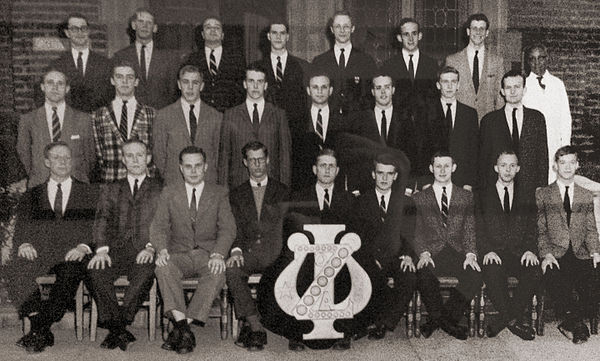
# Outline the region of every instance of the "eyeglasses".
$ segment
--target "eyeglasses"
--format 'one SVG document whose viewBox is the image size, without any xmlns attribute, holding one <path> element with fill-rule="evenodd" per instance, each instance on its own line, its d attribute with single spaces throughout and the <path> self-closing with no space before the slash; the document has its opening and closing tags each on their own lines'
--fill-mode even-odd
<svg viewBox="0 0 600 361">
<path fill-rule="evenodd" d="M 334 29 L 338 31 L 342 30 L 345 31 L 349 31 L 353 28 L 352 27 L 351 25 L 344 25 L 342 26 L 338 24 L 338 25 L 333 26 Z"/>
<path fill-rule="evenodd" d="M 89 31 L 89 27 L 87 26 L 80 26 L 82 27 L 74 26 L 69 26 L 68 29 L 69 31 L 74 32 L 82 32 L 84 33 Z"/>
<path fill-rule="evenodd" d="M 247 161 L 250 163 L 256 164 L 256 165 L 260 164 L 261 165 L 266 163 L 266 157 L 262 157 L 258 158 L 247 158 Z"/>
</svg>

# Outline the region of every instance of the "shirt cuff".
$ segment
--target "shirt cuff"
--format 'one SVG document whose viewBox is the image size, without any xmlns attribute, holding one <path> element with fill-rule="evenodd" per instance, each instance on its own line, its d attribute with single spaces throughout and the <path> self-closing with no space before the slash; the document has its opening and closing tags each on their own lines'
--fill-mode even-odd
<svg viewBox="0 0 600 361">
<path fill-rule="evenodd" d="M 91 254 L 92 252 L 91 248 L 87 245 L 83 243 L 79 243 L 77 247 L 81 247 L 80 246 L 85 248 L 86 250 L 86 254 Z"/>
<path fill-rule="evenodd" d="M 103 247 L 99 247 L 96 251 L 96 254 L 106 251 L 107 254 L 109 251 L 109 246 L 101 246 Z"/>
<path fill-rule="evenodd" d="M 430 257 L 431 258 L 432 256 L 430 252 L 429 251 L 426 251 L 422 252 L 420 256 L 422 255 L 426 255 Z"/>
<path fill-rule="evenodd" d="M 238 247 L 236 247 L 232 249 L 230 253 L 232 254 L 237 251 L 240 251 L 238 252 L 243 253 L 242 249 Z"/>
<path fill-rule="evenodd" d="M 217 257 L 223 259 L 224 259 L 224 256 L 219 253 L 215 252 L 214 252 L 210 254 L 209 258 Z"/>
<path fill-rule="evenodd" d="M 32 246 L 31 243 L 25 243 L 21 244 L 18 248 L 19 249 L 23 248 L 21 247 Z"/>
<path fill-rule="evenodd" d="M 470 254 L 471 255 L 475 258 L 476 261 L 477 257 L 476 254 L 471 252 L 470 252 L 466 254 L 467 259 L 468 258 Z"/>
</svg>

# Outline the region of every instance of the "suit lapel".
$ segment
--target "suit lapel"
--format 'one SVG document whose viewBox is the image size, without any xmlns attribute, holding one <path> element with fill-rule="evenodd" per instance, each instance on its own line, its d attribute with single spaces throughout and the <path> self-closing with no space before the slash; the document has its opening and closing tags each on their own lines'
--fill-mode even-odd
<svg viewBox="0 0 600 361">
<path fill-rule="evenodd" d="M 568 228 L 567 224 L 566 213 L 563 206 L 563 200 L 560 194 L 559 185 L 555 182 L 550 190 L 551 194 L 551 204 L 556 205 L 559 210 L 563 224 L 565 228 Z M 573 211 L 572 214 L 573 216 Z"/>
<path fill-rule="evenodd" d="M 213 193 L 211 187 L 210 189 L 210 185 L 205 182 L 204 188 L 201 195 L 198 203 L 197 216 L 197 217 L 201 215 L 204 210 L 208 209 L 210 204 L 213 197 Z"/>
<path fill-rule="evenodd" d="M 61 139 L 64 141 L 69 141 L 74 132 L 73 115 L 73 109 L 68 106 L 66 106 L 64 116 L 63 123 L 61 131 Z"/>
<path fill-rule="evenodd" d="M 582 188 L 574 184 L 573 183 L 574 189 L 574 193 L 572 205 L 571 224 L 570 230 L 576 230 L 584 228 L 580 224 L 584 222 L 585 218 L 585 213 L 582 209 L 583 203 L 584 205 L 585 200 L 582 193 Z"/>
<path fill-rule="evenodd" d="M 258 222 L 259 219 L 254 199 L 252 188 L 249 181 L 246 181 L 243 185 L 243 193 L 242 191 L 243 198 L 243 202 L 246 206 L 246 210 L 249 214 L 250 220 Z M 266 201 L 267 195 L 265 191 L 265 196 L 263 200 L 263 205 Z M 267 192 L 269 188 L 269 183 L 267 183 Z"/>
<path fill-rule="evenodd" d="M 48 125 L 48 122 L 46 118 L 46 113 L 45 106 L 41 106 L 43 107 L 39 108 L 36 114 L 36 127 L 41 133 L 42 137 L 46 144 L 47 143 L 53 142 L 52 141 Z"/>
<path fill-rule="evenodd" d="M 427 197 L 426 201 L 429 205 L 430 213 L 430 222 L 433 223 L 433 227 L 438 235 L 442 239 L 446 239 L 444 232 L 443 233 L 444 228 L 441 216 L 441 212 L 439 208 L 435 194 L 432 187 L 430 187 L 424 191 L 423 191 L 425 196 Z"/>
</svg>

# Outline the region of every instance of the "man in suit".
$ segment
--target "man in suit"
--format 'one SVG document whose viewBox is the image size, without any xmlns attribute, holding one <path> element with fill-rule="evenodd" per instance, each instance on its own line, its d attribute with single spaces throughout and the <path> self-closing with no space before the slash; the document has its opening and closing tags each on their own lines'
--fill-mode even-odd
<svg viewBox="0 0 600 361">
<path fill-rule="evenodd" d="M 135 341 L 135 337 L 125 328 L 131 324 L 136 314 L 140 302 L 145 296 L 151 286 L 154 275 L 154 249 L 149 239 L 149 229 L 160 195 L 161 185 L 158 179 L 147 177 L 147 164 L 150 163 L 151 156 L 145 144 L 136 139 L 126 141 L 122 146 L 123 160 L 127 169 L 127 178 L 116 182 L 103 185 L 98 203 L 94 226 L 94 241 L 97 248 L 95 254 L 88 264 L 98 306 L 100 323 L 110 331 L 100 346 L 104 348 L 113 349 L 118 347 L 125 351 L 129 343 Z M 123 274 L 128 278 L 129 286 L 126 290 L 122 306 L 116 301 L 114 281 Z"/>
<path fill-rule="evenodd" d="M 489 21 L 485 14 L 472 14 L 467 20 L 466 32 L 470 43 L 460 52 L 450 55 L 446 59 L 446 65 L 456 68 L 461 75 L 457 100 L 477 110 L 479 120 L 488 113 L 502 107 L 504 102 L 500 94 L 500 81 L 505 71 L 503 58 L 485 46 L 485 40 L 489 34 Z"/>
<path fill-rule="evenodd" d="M 115 97 L 109 106 L 98 109 L 92 117 L 96 155 L 100 170 L 100 179 L 107 183 L 127 178 L 127 171 L 123 161 L 123 155 L 120 150 L 124 142 L 130 139 L 137 139 L 148 145 L 152 144 L 152 127 L 155 115 L 155 109 L 137 101 L 136 91 L 139 81 L 135 66 L 123 60 L 114 64 L 110 82 L 115 87 Z M 149 167 L 150 174 L 154 175 L 154 166 L 152 163 Z"/>
<path fill-rule="evenodd" d="M 84 243 L 90 239 L 96 200 L 96 194 L 91 186 L 71 177 L 72 163 L 72 154 L 66 142 L 59 141 L 48 144 L 43 151 L 46 165 L 49 169 L 50 175 L 46 182 L 28 190 L 21 201 L 17 213 L 17 220 L 14 238 L 14 249 L 18 251 L 12 262 L 7 265 L 7 284 L 10 297 L 18 308 L 20 318 L 29 317 L 32 330 L 18 341 L 17 345 L 26 349 L 30 353 L 40 353 L 47 347 L 54 345 L 54 337 L 50 330 L 51 325 L 61 319 L 75 296 L 77 288 L 82 280 L 89 286 L 86 269 L 91 252 L 90 247 Z M 42 300 L 35 278 L 49 273 L 56 275 L 56 280 L 51 289 L 47 300 Z"/>
<path fill-rule="evenodd" d="M 458 101 L 456 95 L 459 90 L 460 76 L 459 72 L 454 68 L 446 66 L 440 71 L 436 85 L 440 92 L 440 96 L 428 105 L 425 125 L 418 128 L 419 136 L 424 145 L 418 159 L 419 165 L 415 166 L 420 170 L 419 174 L 424 175 L 424 163 L 429 163 L 430 156 L 438 150 L 449 150 L 449 151 L 458 167 L 452 176 L 452 183 L 471 191 L 477 184 L 477 166 L 479 147 L 479 128 L 476 110 Z M 421 186 L 429 184 L 433 181 L 430 176 L 421 178 Z"/>
<path fill-rule="evenodd" d="M 176 90 L 175 86 L 177 61 L 173 58 L 173 54 L 167 50 L 161 50 L 154 48 L 153 36 L 158 30 L 154 15 L 146 8 L 138 8 L 131 20 L 130 25 L 136 34 L 134 43 L 116 52 L 113 58 L 115 63 L 126 61 L 134 65 L 139 81 L 137 92 L 137 97 L 142 104 L 160 109 L 176 100 Z"/>
<path fill-rule="evenodd" d="M 234 46 L 223 46 L 224 34 L 221 21 L 213 17 L 209 17 L 203 21 L 201 35 L 204 40 L 204 46 L 188 56 L 184 63 L 197 66 L 202 72 L 205 85 L 201 95 L 203 101 L 221 112 L 244 102 L 245 94 L 242 84 L 245 77 L 246 62 L 242 50 Z"/>
<path fill-rule="evenodd" d="M 244 165 L 248 170 L 250 179 L 235 189 L 230 194 L 230 203 L 237 227 L 237 237 L 232 246 L 231 254 L 226 263 L 227 267 L 226 276 L 227 284 L 233 298 L 237 318 L 245 321 L 236 343 L 251 350 L 262 350 L 266 341 L 266 334 L 260 321 L 260 317 L 248 285 L 248 276 L 254 273 L 261 273 L 274 262 L 281 253 L 283 217 L 285 213 L 284 204 L 288 197 L 288 188 L 277 180 L 268 177 L 267 171 L 269 160 L 268 151 L 264 145 L 257 141 L 252 141 L 244 146 L 242 150 L 244 154 Z"/>
<path fill-rule="evenodd" d="M 497 154 L 506 149 L 512 149 L 518 155 L 520 170 L 516 178 L 517 193 L 527 203 L 533 207 L 535 188 L 547 185 L 548 175 L 548 152 L 545 119 L 543 115 L 538 111 L 523 106 L 522 99 L 526 89 L 525 77 L 521 73 L 514 71 L 509 71 L 503 76 L 501 93 L 506 98 L 506 104 L 503 108 L 488 114 L 481 120 L 479 150 L 479 178 L 481 189 L 489 188 L 497 182 L 497 175 L 494 170 Z"/>
<path fill-rule="evenodd" d="M 248 66 L 246 73 L 246 78 L 243 83 L 246 94 L 246 102 L 226 111 L 224 115 L 220 141 L 219 164 L 219 184 L 227 185 L 231 189 L 235 188 L 248 179 L 248 175 L 243 163 L 243 155 L 241 151 L 244 145 L 253 140 L 258 140 L 270 150 L 270 163 L 268 172 L 270 177 L 287 185 L 291 184 L 291 138 L 286 116 L 284 111 L 265 101 L 264 95 L 268 85 L 266 78 L 266 70 L 257 64 Z"/>
<path fill-rule="evenodd" d="M 581 320 L 588 317 L 593 318 L 597 317 L 597 267 L 600 262 L 600 245 L 593 212 L 593 194 L 574 183 L 575 173 L 579 167 L 577 151 L 570 146 L 565 146 L 556 151 L 554 169 L 557 174 L 557 181 L 550 185 L 536 190 L 538 243 L 542 271 L 544 275 L 544 285 L 554 304 L 557 317 L 561 322 L 558 326 L 559 330 L 576 344 L 586 342 L 589 336 L 589 330 Z M 573 297 L 574 290 L 578 293 L 578 298 Z"/>
<path fill-rule="evenodd" d="M 534 340 L 535 330 L 522 322 L 523 313 L 531 303 L 532 297 L 537 288 L 538 276 L 537 237 L 535 229 L 535 213 L 533 208 L 520 203 L 521 199 L 515 188 L 515 177 L 519 170 L 518 158 L 512 149 L 500 153 L 494 168 L 498 175 L 497 183 L 480 192 L 476 212 L 478 249 L 483 256 L 483 276 L 489 296 L 499 314 L 493 323 L 488 322 L 486 330 L 488 337 L 494 337 L 506 327 L 514 334 L 524 340 Z M 516 276 L 519 282 L 518 286 L 514 291 L 514 297 L 510 300 L 507 280 L 508 276 Z"/>
<path fill-rule="evenodd" d="M 21 116 L 19 124 L 16 150 L 28 176 L 28 187 L 32 188 L 45 182 L 49 175 L 49 170 L 42 152 L 47 144 L 58 141 L 65 141 L 71 150 L 73 171 L 72 175 L 80 181 L 89 182 L 89 175 L 94 166 L 96 161 L 94 149 L 94 141 L 89 116 L 72 108 L 65 103 L 65 96 L 70 90 L 68 79 L 63 72 L 51 68 L 45 74 L 40 87 L 44 94 L 45 100 L 44 106 Z"/>
<path fill-rule="evenodd" d="M 231 210 L 226 188 L 203 181 L 207 170 L 206 156 L 201 147 L 189 146 L 182 150 L 179 157 L 180 167 L 185 183 L 171 184 L 163 189 L 155 215 L 150 227 L 150 241 L 157 251 L 155 272 L 162 295 L 164 311 L 174 321 L 175 327 L 170 333 L 162 348 L 182 354 L 192 352 L 196 344 L 195 337 L 189 326 L 192 321 L 206 322 L 213 302 L 225 284 L 225 272 L 226 266 L 224 258 L 228 253 L 236 235 L 236 224 Z M 181 280 L 186 277 L 199 277 L 199 282 L 194 295 L 187 306 Z"/>
<path fill-rule="evenodd" d="M 217 183 L 217 167 L 221 126 L 223 115 L 214 108 L 201 100 L 200 94 L 205 85 L 203 75 L 199 68 L 193 65 L 185 65 L 179 70 L 178 85 L 182 95 L 178 101 L 158 111 L 153 127 L 153 148 L 154 162 L 164 180 L 169 184 L 182 179 L 179 170 L 178 154 L 184 147 L 192 145 L 201 145 L 206 152 L 208 157 L 207 162 L 208 170 L 204 180 L 211 183 Z"/>
<path fill-rule="evenodd" d="M 406 309 L 413 296 L 416 285 L 415 267 L 413 261 L 412 243 L 414 238 L 415 216 L 416 212 L 414 202 L 401 191 L 391 189 L 398 176 L 398 171 L 395 160 L 392 155 L 384 153 L 377 156 L 373 162 L 372 176 L 375 181 L 375 187 L 358 197 L 356 207 L 356 227 L 361 237 L 362 246 L 355 258 L 361 258 L 361 254 L 367 253 L 375 260 L 376 266 L 375 270 L 378 274 L 370 274 L 371 282 L 378 287 L 372 294 L 373 316 L 375 327 L 369 330 L 369 339 L 381 339 L 385 337 L 386 331 L 393 331 Z M 386 286 L 388 276 L 394 279 L 394 288 Z"/>
<path fill-rule="evenodd" d="M 396 90 L 394 98 L 397 106 L 408 109 L 413 121 L 418 123 L 421 118 L 419 111 L 425 106 L 427 99 L 436 97 L 436 77 L 438 69 L 438 64 L 436 60 L 421 52 L 419 48 L 419 42 L 423 36 L 418 21 L 412 18 L 404 18 L 400 20 L 400 24 L 397 29 L 396 39 L 402 46 L 401 53 L 393 57 L 385 62 L 382 67 L 382 71 L 392 76 Z"/>
<path fill-rule="evenodd" d="M 467 329 L 458 324 L 468 306 L 470 301 L 480 288 L 482 283 L 480 274 L 481 270 L 477 260 L 475 238 L 475 226 L 473 194 L 468 191 L 453 185 L 451 177 L 457 166 L 448 152 L 440 151 L 432 155 L 430 169 L 434 176 L 434 182 L 432 186 L 416 194 L 413 198 L 417 209 L 414 248 L 419 257 L 417 268 L 418 287 L 430 316 L 429 321 L 421 326 L 422 335 L 427 338 L 437 329 L 441 327 L 445 332 L 458 339 L 467 339 Z M 452 276 L 458 278 L 459 285 L 453 289 L 447 302 L 443 306 L 439 286 L 438 276 Z"/>
<path fill-rule="evenodd" d="M 355 29 L 350 15 L 346 12 L 336 12 L 332 19 L 330 30 L 335 39 L 333 49 L 319 55 L 313 59 L 313 65 L 320 67 L 327 73 L 334 87 L 331 104 L 335 107 L 335 111 L 345 116 L 352 111 L 367 109 L 371 105 L 371 101 L 369 92 L 370 82 L 376 70 L 376 65 L 371 56 L 354 47 L 351 40 L 351 36 Z"/>
</svg>

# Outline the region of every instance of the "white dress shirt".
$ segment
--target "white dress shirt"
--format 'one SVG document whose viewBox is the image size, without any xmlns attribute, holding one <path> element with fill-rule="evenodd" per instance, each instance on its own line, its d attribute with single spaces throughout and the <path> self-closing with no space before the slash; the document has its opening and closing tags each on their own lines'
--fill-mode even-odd
<svg viewBox="0 0 600 361">
<path fill-rule="evenodd" d="M 190 122 L 189 115 L 190 107 L 190 103 L 188 103 L 182 96 L 181 99 L 181 103 L 184 116 L 188 132 L 191 136 Z M 193 111 L 197 121 L 197 123 L 201 120 L 199 115 L 200 111 L 201 101 L 199 98 L 193 105 L 194 105 L 194 107 Z"/>
<path fill-rule="evenodd" d="M 145 58 L 146 72 L 145 77 L 147 78 L 150 67 L 151 60 L 152 56 L 153 46 L 153 42 L 152 40 L 147 44 L 145 44 L 144 55 L 145 53 Z M 141 67 L 141 52 L 142 44 L 136 41 L 135 44 L 136 48 L 136 52 L 138 60 L 138 65 L 139 63 Z"/>
<path fill-rule="evenodd" d="M 507 187 L 509 196 L 509 203 L 510 209 L 513 209 L 513 204 L 514 186 L 514 182 L 509 183 L 511 184 L 505 185 L 500 181 L 496 181 L 496 188 L 500 202 L 502 206 L 502 207 L 504 211 L 504 192 L 505 194 L 504 188 Z"/>
<path fill-rule="evenodd" d="M 561 180 L 557 179 L 556 183 L 558 185 L 561 198 L 561 204 L 563 204 L 565 194 L 566 186 L 569 186 L 569 190 L 568 190 L 571 209 L 572 209 L 573 205 L 574 195 L 574 187 L 575 183 L 573 182 L 570 184 L 566 184 L 561 181 Z"/>
<path fill-rule="evenodd" d="M 128 182 L 131 193 L 133 195 L 135 183 L 136 178 L 138 181 L 138 191 L 140 187 L 141 189 L 142 184 L 146 177 L 146 175 L 145 174 L 140 176 L 135 177 L 129 174 L 128 173 L 127 178 Z"/>
<path fill-rule="evenodd" d="M 391 196 L 392 191 L 391 190 L 386 193 L 382 193 L 377 189 L 375 189 L 377 198 L 377 201 L 378 205 L 381 205 L 381 199 L 382 195 L 384 197 L 385 207 L 385 208 L 386 213 L 389 208 L 389 204 Z"/>
<path fill-rule="evenodd" d="M 389 135 L 389 131 L 393 112 L 393 106 L 391 106 L 386 109 L 380 108 L 380 107 L 376 105 L 374 109 L 374 113 L 378 129 L 380 136 L 382 133 L 382 127 L 381 129 L 382 121 L 382 111 L 385 111 L 386 119 L 386 134 Z"/>
<path fill-rule="evenodd" d="M 452 188 L 453 184 L 451 182 L 447 185 L 442 185 L 434 181 L 434 182 L 432 186 L 440 212 L 441 212 L 442 206 L 442 195 L 443 191 L 442 187 L 446 187 L 446 192 L 448 200 L 448 209 L 450 206 L 452 192 Z"/>
<path fill-rule="evenodd" d="M 72 186 L 72 178 L 69 178 L 61 183 L 62 199 L 62 212 L 64 215 L 69 198 Z M 52 209 L 54 212 L 54 204 L 56 196 L 58 183 L 53 179 L 49 178 L 47 187 L 48 195 L 48 199 L 50 203 Z"/>
<path fill-rule="evenodd" d="M 314 105 L 311 106 L 311 114 L 312 124 L 316 132 L 317 126 L 317 118 L 319 110 L 320 109 L 321 109 L 322 122 L 323 130 L 323 135 L 324 139 L 326 139 L 330 112 L 328 104 L 323 107 L 323 108 L 319 108 Z"/>
<path fill-rule="evenodd" d="M 513 126 L 512 117 L 513 108 L 516 108 L 517 110 L 516 114 L 519 138 L 521 138 L 522 134 L 523 122 L 523 105 L 521 104 L 515 106 L 507 103 L 505 106 L 505 116 L 509 131 L 512 137 L 513 130 Z"/>
<path fill-rule="evenodd" d="M 254 99 L 247 98 L 246 100 L 246 104 L 249 116 L 250 116 L 250 120 L 252 123 L 252 119 L 254 108 L 254 104 L 257 104 L 258 113 L 259 117 L 259 123 L 261 123 L 265 105 L 265 101 L 264 98 L 262 98 L 258 100 L 252 100 Z"/>
<path fill-rule="evenodd" d="M 406 50 L 406 49 L 402 48 L 402 55 L 408 71 L 409 67 L 410 55 L 413 55 L 412 59 L 413 63 L 414 71 L 413 78 L 416 77 L 417 70 L 420 53 L 418 49 L 411 53 Z"/>
<path fill-rule="evenodd" d="M 260 183 L 260 187 L 266 187 L 268 183 L 268 176 L 265 176 L 265 178 L 259 182 L 257 182 L 251 178 L 249 178 L 249 180 L 251 187 L 258 187 L 258 183 Z"/>
<path fill-rule="evenodd" d="M 341 49 L 345 49 L 344 52 L 345 62 L 344 66 L 346 67 L 348 63 L 351 51 L 352 51 L 352 45 L 350 41 L 349 43 L 343 46 L 338 45 L 337 42 L 334 46 L 334 53 L 336 60 L 336 64 L 337 62 L 339 67 L 339 59 L 341 52 L 340 48 Z"/>
<path fill-rule="evenodd" d="M 137 101 L 135 97 L 133 97 L 127 100 L 127 126 L 128 132 L 127 130 L 128 137 L 131 133 L 134 120 L 136 108 L 137 108 Z M 123 105 L 123 99 L 117 97 L 111 102 L 112 106 L 116 121 L 117 121 L 117 126 L 120 127 L 121 119 L 121 113 Z"/>
<path fill-rule="evenodd" d="M 469 67 L 471 71 L 471 77 L 473 74 L 473 64 L 475 53 L 476 50 L 478 51 L 479 76 L 481 80 L 481 78 L 483 71 L 485 56 L 485 46 L 483 46 L 479 49 L 476 49 L 469 42 L 466 49 L 467 51 L 467 56 L 469 64 Z"/>
<path fill-rule="evenodd" d="M 455 124 L 456 115 L 457 109 L 457 102 L 455 98 L 452 102 L 443 101 L 445 100 L 441 98 L 440 99 L 444 115 L 444 117 L 446 116 L 448 105 L 446 104 L 451 104 L 451 108 L 450 108 L 452 116 L 452 128 L 454 128 Z"/>
<path fill-rule="evenodd" d="M 205 183 L 203 180 L 201 183 L 196 185 L 192 185 L 186 182 L 185 183 L 187 198 L 187 202 L 188 206 L 191 205 L 191 204 L 193 189 L 196 189 L 196 210 L 198 207 L 199 202 L 202 194 Z"/>
<path fill-rule="evenodd" d="M 46 118 L 48 126 L 49 133 L 50 135 L 50 139 L 52 139 L 53 133 L 52 117 L 53 115 L 52 105 L 46 102 L 44 105 L 46 114 Z M 57 105 L 57 113 L 59 120 L 60 125 L 62 130 L 62 128 L 64 123 L 64 117 L 66 105 L 64 100 L 61 103 Z"/>
<path fill-rule="evenodd" d="M 82 72 L 85 76 L 86 69 L 87 67 L 87 63 L 89 56 L 90 51 L 89 48 L 80 51 L 73 48 L 71 48 L 71 51 L 75 66 L 77 67 L 77 60 L 79 56 L 79 52 L 83 53 L 82 54 L 82 62 L 83 68 Z"/>
<path fill-rule="evenodd" d="M 282 74 L 285 74 L 285 72 L 287 61 L 288 53 L 286 50 L 283 54 L 279 55 L 275 54 L 272 51 L 270 54 L 273 72 L 273 74 L 277 75 L 277 57 L 280 57 L 280 59 L 282 66 Z"/>
<path fill-rule="evenodd" d="M 333 191 L 334 185 L 328 186 L 330 187 L 325 188 L 321 185 L 318 183 L 316 183 L 315 190 L 316 188 L 317 198 L 320 210 L 323 210 L 324 205 L 324 201 L 325 189 L 328 189 L 330 204 L 331 206 Z"/>
<path fill-rule="evenodd" d="M 214 49 L 214 53 L 213 54 L 215 58 L 217 69 L 219 68 L 222 56 L 223 51 L 223 47 L 222 46 L 218 46 L 218 47 Z M 204 48 L 206 61 L 207 61 L 208 69 L 210 69 L 210 55 L 213 50 L 209 47 L 204 46 L 206 47 Z"/>
</svg>

